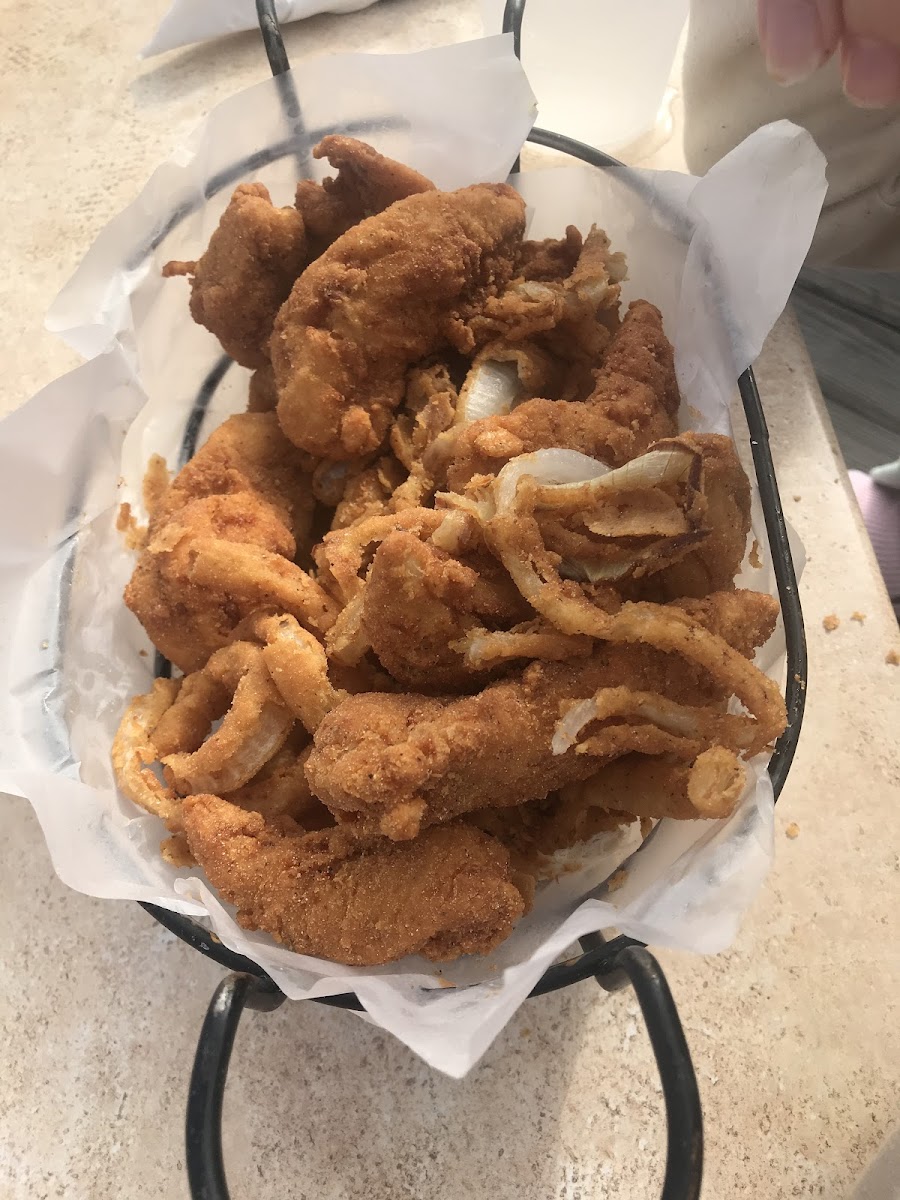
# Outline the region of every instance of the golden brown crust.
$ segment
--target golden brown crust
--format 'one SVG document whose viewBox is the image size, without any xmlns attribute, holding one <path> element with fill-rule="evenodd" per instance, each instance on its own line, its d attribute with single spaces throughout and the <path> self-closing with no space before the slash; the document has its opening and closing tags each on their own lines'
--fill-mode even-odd
<svg viewBox="0 0 900 1200">
<path fill-rule="evenodd" d="M 328 177 L 320 184 L 307 180 L 299 181 L 294 202 L 303 218 L 310 244 L 310 258 L 316 258 L 334 241 L 361 220 L 382 211 L 400 199 L 434 189 L 432 182 L 405 165 L 380 154 L 367 144 L 343 135 L 328 135 L 313 149 L 313 156 L 318 159 L 326 158 L 338 171 L 337 177 Z"/>
<path fill-rule="evenodd" d="M 672 349 L 655 306 L 640 299 L 619 317 L 626 263 L 599 228 L 523 243 L 524 203 L 507 185 L 483 184 L 448 193 L 354 139 L 334 135 L 313 151 L 337 167 L 337 178 L 298 185 L 295 210 L 275 209 L 261 184 L 239 187 L 200 262 L 172 262 L 165 273 L 192 276 L 192 310 L 253 373 L 246 412 L 225 422 L 170 484 L 161 459 L 148 474 L 143 552 L 125 596 L 159 647 L 189 674 L 134 700 L 123 718 L 112 756 L 123 790 L 170 828 L 162 855 L 176 867 L 198 862 L 246 928 L 262 929 L 299 952 L 366 967 L 418 952 L 438 961 L 494 948 L 530 904 L 535 881 L 576 862 L 574 846 L 638 820 L 645 836 L 655 819 L 725 818 L 742 794 L 745 758 L 766 749 L 786 724 L 782 694 L 750 660 L 774 629 L 778 606 L 770 597 L 734 589 L 749 526 L 750 489 L 730 440 L 676 432 L 678 393 Z"/>
<path fill-rule="evenodd" d="M 360 966 L 381 964 L 416 952 L 439 961 L 470 953 L 486 953 L 506 937 L 526 906 L 511 878 L 508 854 L 498 842 L 476 829 L 460 825 L 435 828 L 406 846 L 376 841 L 362 843 L 335 829 L 306 835 L 284 823 L 281 828 L 214 795 L 196 795 L 184 802 L 184 822 L 188 845 L 214 886 L 238 908 L 238 923 L 249 929 L 262 928 L 295 951 Z"/>
<path fill-rule="evenodd" d="M 714 434 L 682 433 L 673 441 L 700 451 L 703 461 L 703 490 L 707 500 L 706 522 L 711 534 L 700 547 L 679 562 L 663 570 L 653 581 L 654 597 L 667 600 L 681 597 L 700 598 L 732 586 L 743 560 L 750 528 L 751 495 L 749 481 L 730 438 Z"/>
<path fill-rule="evenodd" d="M 276 319 L 270 346 L 279 398 L 277 413 L 286 436 L 298 446 L 320 457 L 338 460 L 358 458 L 377 449 L 388 430 L 391 414 L 402 398 L 407 367 L 445 342 L 457 325 L 491 293 L 507 283 L 524 226 L 524 203 L 508 186 L 482 184 L 450 193 L 430 191 L 404 199 L 347 232 L 304 272 Z"/>
<path fill-rule="evenodd" d="M 511 458 L 550 446 L 575 450 L 615 467 L 645 452 L 653 443 L 675 433 L 672 405 L 679 399 L 673 371 L 655 357 L 664 338 L 659 310 L 645 302 L 634 302 L 614 337 L 602 368 L 596 372 L 593 392 L 583 401 L 532 399 L 521 404 L 509 414 L 476 420 L 462 430 L 455 444 L 447 475 L 448 488 L 460 492 L 475 475 L 494 474 Z"/>
<path fill-rule="evenodd" d="M 187 275 L 191 276 L 191 315 L 217 337 L 226 353 L 241 365 L 252 368 L 264 366 L 267 360 L 266 344 L 277 312 L 303 268 L 306 256 L 306 240 L 302 216 L 294 207 L 274 208 L 267 188 L 259 182 L 238 185 L 203 256 L 195 263 L 172 261 L 163 268 L 163 276 Z"/>
<path fill-rule="evenodd" d="M 213 434 L 164 491 L 155 493 L 146 547 L 125 590 L 125 602 L 141 622 L 158 649 L 181 670 L 192 671 L 201 667 L 212 652 L 225 645 L 238 622 L 268 599 L 278 596 L 286 609 L 302 620 L 327 621 L 329 604 L 320 588 L 290 560 L 308 537 L 313 502 L 309 482 L 296 451 L 282 435 L 274 414 L 248 413 L 230 417 Z"/>
</svg>

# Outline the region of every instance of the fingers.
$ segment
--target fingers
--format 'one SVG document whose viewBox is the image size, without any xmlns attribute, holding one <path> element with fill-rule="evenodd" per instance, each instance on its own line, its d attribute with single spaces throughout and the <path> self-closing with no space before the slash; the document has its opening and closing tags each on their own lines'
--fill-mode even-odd
<svg viewBox="0 0 900 1200">
<path fill-rule="evenodd" d="M 896 0 L 758 0 L 758 17 L 760 41 L 769 74 L 778 82 L 786 86 L 802 81 L 824 64 L 839 47 L 844 92 L 858 106 L 875 108 L 900 103 L 900 3 Z"/>
<path fill-rule="evenodd" d="M 841 68 L 845 93 L 852 101 L 861 107 L 883 107 L 900 102 L 900 4 L 895 0 L 844 0 L 844 33 L 841 46 Z"/>
<path fill-rule="evenodd" d="M 769 74 L 778 82 L 786 86 L 799 82 L 806 78 L 825 63 L 837 48 L 842 31 L 841 8 L 840 0 L 758 0 L 758 16 L 760 40 Z"/>
</svg>

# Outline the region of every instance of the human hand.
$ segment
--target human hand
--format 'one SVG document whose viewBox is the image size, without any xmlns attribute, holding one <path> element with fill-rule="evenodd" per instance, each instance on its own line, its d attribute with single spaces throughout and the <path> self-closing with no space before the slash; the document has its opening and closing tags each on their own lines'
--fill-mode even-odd
<svg viewBox="0 0 900 1200">
<path fill-rule="evenodd" d="M 807 77 L 838 52 L 845 93 L 855 105 L 875 108 L 900 103 L 900 0 L 758 0 L 759 34 L 769 74 L 784 86 L 796 83 Z"/>
</svg>

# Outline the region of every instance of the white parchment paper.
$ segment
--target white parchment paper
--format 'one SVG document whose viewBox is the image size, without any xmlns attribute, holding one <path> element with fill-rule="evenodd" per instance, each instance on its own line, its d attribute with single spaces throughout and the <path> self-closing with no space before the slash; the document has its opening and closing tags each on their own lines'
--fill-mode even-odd
<svg viewBox="0 0 900 1200">
<path fill-rule="evenodd" d="M 134 564 L 114 526 L 119 502 L 137 502 L 146 459 L 157 450 L 176 466 L 185 426 L 202 382 L 223 358 L 213 337 L 188 319 L 186 285 L 159 278 L 165 260 L 197 257 L 236 183 L 242 177 L 267 182 L 277 203 L 289 203 L 309 145 L 328 129 L 362 130 L 368 141 L 449 187 L 505 177 L 533 118 L 533 98 L 505 37 L 407 56 L 351 56 L 313 61 L 295 83 L 301 117 L 285 115 L 286 81 L 266 81 L 216 108 L 194 137 L 154 174 L 136 201 L 105 228 L 54 305 L 47 323 L 89 360 L 48 387 L 0 425 L 0 670 L 7 684 L 0 695 L 0 790 L 30 799 L 43 828 L 56 870 L 66 884 L 89 895 L 145 901 L 207 919 L 225 944 L 260 963 L 292 999 L 356 990 L 370 1017 L 438 1068 L 459 1077 L 472 1066 L 551 962 L 585 932 L 613 927 L 653 944 L 713 953 L 727 946 L 766 873 L 772 854 L 772 796 L 763 760 L 752 763 L 753 782 L 727 822 L 664 822 L 628 863 L 625 885 L 609 893 L 602 884 L 631 849 L 626 836 L 612 835 L 584 857 L 583 869 L 541 889 L 533 912 L 492 957 L 451 964 L 440 974 L 423 959 L 363 971 L 293 954 L 262 935 L 243 932 L 194 870 L 173 870 L 157 854 L 163 826 L 117 794 L 109 761 L 111 739 L 128 698 L 151 684 L 152 649 L 120 597 Z M 526 174 L 517 183 L 529 203 L 532 236 L 560 234 L 567 223 L 603 225 L 629 257 L 628 297 L 645 296 L 660 306 L 675 345 L 687 425 L 725 431 L 736 378 L 753 359 L 784 304 L 808 247 L 825 191 L 824 161 L 806 132 L 781 122 L 755 134 L 701 180 L 670 173 L 557 168 Z M 247 372 L 231 364 L 201 423 L 200 439 L 246 402 Z M 747 585 L 773 591 L 762 524 L 756 521 L 765 566 L 745 571 Z M 783 666 L 777 634 L 760 660 L 776 677 Z M 263 150 L 281 142 L 291 153 L 274 161 Z M 244 169 L 233 165 L 252 153 L 258 160 Z"/>
<path fill-rule="evenodd" d="M 258 21 L 255 0 L 174 0 L 148 43 L 141 51 L 141 58 L 152 57 L 175 48 L 258 27 Z M 351 13 L 370 6 L 376 0 L 275 0 L 276 15 L 281 24 L 323 13 Z"/>
</svg>

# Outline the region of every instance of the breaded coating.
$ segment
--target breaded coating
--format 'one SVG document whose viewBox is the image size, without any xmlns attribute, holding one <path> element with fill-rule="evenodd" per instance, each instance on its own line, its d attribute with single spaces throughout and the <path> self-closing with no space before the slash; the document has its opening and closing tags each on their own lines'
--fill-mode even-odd
<svg viewBox="0 0 900 1200">
<path fill-rule="evenodd" d="M 304 272 L 277 316 L 270 347 L 278 394 L 278 416 L 286 436 L 299 447 L 325 459 L 355 459 L 376 449 L 387 433 L 392 413 L 402 398 L 407 366 L 450 340 L 454 328 L 510 278 L 524 226 L 524 202 L 504 184 L 480 184 L 449 193 L 426 192 L 397 202 L 384 212 L 362 222 L 340 238 Z"/>
<path fill-rule="evenodd" d="M 377 839 L 363 844 L 337 829 L 305 834 L 287 822 L 267 824 L 259 813 L 247 811 L 211 794 L 186 798 L 182 809 L 189 848 L 223 898 L 238 906 L 238 923 L 249 929 L 263 929 L 296 952 L 359 966 L 382 964 L 418 952 L 438 962 L 471 953 L 485 954 L 507 937 L 527 905 L 513 882 L 507 852 L 495 839 L 469 826 L 453 825 L 432 829 L 410 844 L 398 846 Z"/>
<path fill-rule="evenodd" d="M 747 658 L 752 658 L 755 650 L 766 643 L 774 631 L 780 609 L 778 601 L 768 594 L 744 589 L 718 591 L 700 599 L 685 598 L 671 602 L 671 607 L 677 607 L 702 625 L 726 640 Z"/>
<path fill-rule="evenodd" d="M 658 695 L 683 705 L 716 707 L 724 697 L 700 670 L 676 655 L 637 645 L 600 644 L 590 658 L 555 664 L 534 662 L 519 674 L 491 685 L 477 695 L 454 700 L 416 695 L 352 695 L 327 716 L 318 729 L 306 769 L 311 788 L 341 821 L 366 833 L 378 832 L 398 840 L 415 837 L 419 828 L 485 807 L 499 808 L 542 798 L 597 771 L 598 758 L 574 748 L 555 755 L 551 745 L 557 722 L 568 705 L 594 695 L 600 689 L 626 687 Z M 672 747 L 654 724 L 615 726 L 623 732 L 620 742 L 605 744 L 602 756 L 611 759 L 628 752 L 659 753 Z M 734 610 L 716 615 L 726 639 L 736 634 Z"/>
<path fill-rule="evenodd" d="M 583 248 L 583 238 L 577 227 L 571 225 L 566 228 L 565 236 L 560 239 L 547 238 L 540 241 L 524 241 L 520 251 L 517 274 L 526 280 L 546 282 L 558 282 L 568 277 L 574 269 Z"/>
<path fill-rule="evenodd" d="M 664 363 L 665 355 L 657 349 L 660 337 L 665 341 L 659 311 L 644 300 L 634 302 L 612 340 L 603 366 L 595 374 L 595 389 L 585 401 L 526 400 L 507 415 L 483 418 L 463 427 L 454 446 L 446 480 L 451 491 L 461 491 L 474 475 L 496 474 L 511 458 L 550 446 L 575 450 L 615 467 L 645 452 L 655 441 L 676 434 L 674 414 L 677 409 L 677 386 L 672 365 Z"/>
<path fill-rule="evenodd" d="M 237 622 L 251 610 L 241 604 L 226 586 L 215 590 L 191 580 L 195 542 L 247 544 L 258 552 L 292 557 L 295 543 L 276 509 L 250 491 L 227 495 L 202 496 L 188 501 L 164 523 L 158 523 L 124 591 L 124 602 L 141 623 L 155 646 L 178 668 L 188 673 L 202 667 L 211 653 L 226 644 Z"/>
<path fill-rule="evenodd" d="M 151 520 L 150 537 L 179 509 L 189 500 L 209 495 L 254 492 L 276 510 L 291 531 L 297 543 L 303 545 L 308 537 L 313 505 L 311 486 L 302 456 L 283 435 L 275 414 L 258 412 L 233 415 L 221 424 L 181 470 L 159 500 Z"/>
<path fill-rule="evenodd" d="M 234 415 L 222 424 L 154 502 L 145 547 L 123 597 L 157 647 L 174 665 L 187 673 L 201 668 L 211 653 L 226 644 L 236 624 L 260 605 L 277 597 L 284 609 L 303 620 L 324 618 L 327 627 L 329 602 L 319 587 L 290 560 L 308 538 L 313 503 L 308 477 L 302 468 L 298 451 L 283 437 L 274 414 L 250 413 Z"/>
<path fill-rule="evenodd" d="M 598 805 L 614 814 L 626 813 L 640 818 L 689 820 L 694 819 L 720 819 L 730 815 L 745 786 L 746 770 L 742 762 L 723 747 L 717 746 L 704 751 L 691 763 L 673 761 L 665 756 L 651 757 L 638 754 L 626 755 L 603 767 L 594 776 L 563 789 L 561 796 L 563 803 L 577 808 Z"/>
<path fill-rule="evenodd" d="M 649 387 L 670 418 L 676 419 L 680 403 L 680 395 L 675 371 L 673 346 L 664 332 L 660 310 L 646 300 L 638 300 L 631 303 L 619 329 L 614 336 L 604 357 L 603 370 L 609 374 L 620 374 L 645 384 Z"/>
<path fill-rule="evenodd" d="M 310 258 L 316 258 L 336 239 L 361 220 L 382 211 L 400 199 L 434 189 L 434 184 L 411 168 L 382 155 L 370 146 L 351 137 L 334 134 L 325 137 L 313 150 L 313 157 L 326 160 L 339 171 L 337 177 L 325 179 L 322 184 L 307 180 L 299 181 L 294 203 L 302 215 L 310 244 Z"/>
<path fill-rule="evenodd" d="M 273 412 L 277 404 L 277 395 L 271 363 L 268 362 L 253 372 L 249 382 L 247 411 L 252 413 L 267 412 Z"/>
<path fill-rule="evenodd" d="M 743 561 L 751 523 L 751 495 L 750 484 L 731 439 L 723 435 L 685 433 L 678 436 L 679 442 L 700 451 L 703 457 L 703 490 L 707 500 L 706 526 L 711 530 L 710 535 L 700 546 L 678 562 L 660 572 L 653 580 L 654 595 L 662 599 L 674 599 L 678 597 L 703 597 L 730 587 Z"/>
<path fill-rule="evenodd" d="M 227 354 L 244 367 L 259 368 L 268 361 L 266 346 L 276 314 L 302 271 L 306 258 L 306 240 L 302 215 L 293 207 L 275 208 L 266 187 L 259 182 L 238 185 L 204 254 L 195 262 L 169 262 L 163 269 L 163 276 L 187 275 L 191 277 L 190 310 L 194 320 L 216 336 Z"/>
<path fill-rule="evenodd" d="M 400 531 L 389 534 L 380 544 L 372 562 L 363 599 L 363 625 L 369 641 L 382 666 L 404 686 L 428 693 L 474 689 L 486 674 L 469 669 L 452 644 L 474 627 L 508 628 L 531 614 L 506 576 L 487 555 L 473 566 L 460 561 L 410 533 Z"/>
</svg>

